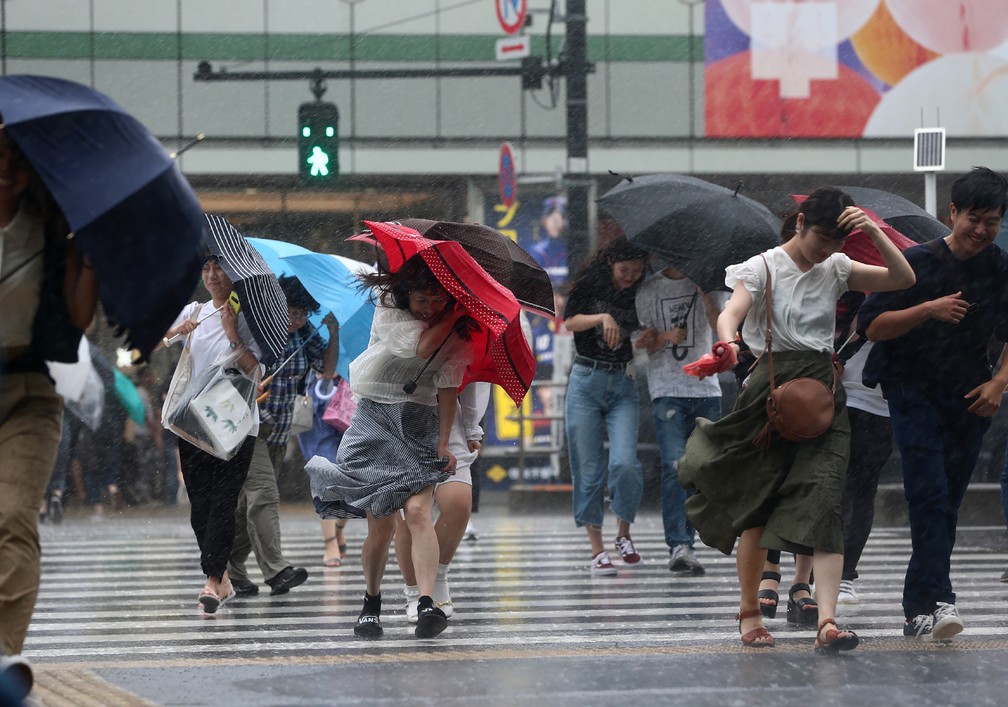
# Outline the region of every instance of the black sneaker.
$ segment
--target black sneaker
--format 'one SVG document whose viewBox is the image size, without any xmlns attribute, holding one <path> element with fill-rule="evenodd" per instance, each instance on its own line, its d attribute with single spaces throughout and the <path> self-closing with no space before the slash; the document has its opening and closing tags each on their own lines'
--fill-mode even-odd
<svg viewBox="0 0 1008 707">
<path fill-rule="evenodd" d="M 426 606 L 419 609 L 417 623 L 415 630 L 415 637 L 423 639 L 426 638 L 433 638 L 440 634 L 447 626 L 447 618 L 444 612 L 440 608 L 433 606 Z"/>
<path fill-rule="evenodd" d="M 358 637 L 372 639 L 382 637 L 383 631 L 379 614 L 374 613 L 366 608 L 360 614 L 354 629 L 354 634 Z"/>
<path fill-rule="evenodd" d="M 921 641 L 929 641 L 933 639 L 931 635 L 933 624 L 933 618 L 932 614 L 922 614 L 906 620 L 903 629 L 903 635 L 907 637 L 911 637 Z"/>
<path fill-rule="evenodd" d="M 271 588 L 270 595 L 279 595 L 287 593 L 290 589 L 298 586 L 304 583 L 308 577 L 308 571 L 304 568 L 296 568 L 288 566 L 272 578 L 265 581 Z"/>
<path fill-rule="evenodd" d="M 256 596 L 259 592 L 259 587 L 253 582 L 247 579 L 232 579 L 231 582 L 237 597 L 243 597 Z"/>
</svg>

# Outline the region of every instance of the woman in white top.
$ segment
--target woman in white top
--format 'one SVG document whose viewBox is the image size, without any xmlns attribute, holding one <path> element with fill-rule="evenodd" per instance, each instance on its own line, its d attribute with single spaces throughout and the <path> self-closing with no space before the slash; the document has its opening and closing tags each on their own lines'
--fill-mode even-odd
<svg viewBox="0 0 1008 707">
<path fill-rule="evenodd" d="M 201 567 L 208 580 L 199 595 L 199 602 L 205 613 L 214 613 L 223 602 L 235 595 L 226 572 L 235 534 L 235 515 L 239 494 L 244 483 L 251 460 L 258 423 L 258 406 L 253 405 L 253 431 L 240 446 L 231 460 L 223 460 L 208 454 L 180 437 L 179 446 L 182 474 L 191 505 L 191 523 L 201 552 Z M 202 277 L 204 285 L 211 296 L 211 303 L 194 302 L 186 306 L 166 335 L 165 340 L 187 335 L 184 340 L 192 359 L 192 381 L 214 363 L 220 354 L 230 350 L 238 352 L 237 363 L 249 377 L 258 377 L 261 373 L 259 361 L 261 353 L 244 319 L 238 317 L 228 302 L 233 286 L 231 281 L 219 264 L 216 256 L 209 256 L 203 266 Z"/>
<path fill-rule="evenodd" d="M 837 385 L 833 425 L 822 436 L 806 442 L 789 442 L 775 435 L 767 448 L 753 444 L 768 421 L 765 402 L 770 387 L 764 351 L 766 323 L 766 261 L 772 276 L 775 384 L 806 375 L 833 385 L 833 339 L 837 298 L 848 289 L 885 291 L 909 287 L 916 278 L 902 254 L 845 192 L 820 188 L 801 204 L 794 239 L 726 270 L 726 284 L 734 291 L 718 320 L 716 354 L 727 345 L 736 354 L 738 345 L 731 342 L 743 321 L 742 338 L 760 358 L 732 413 L 717 422 L 699 420 L 679 469 L 681 483 L 694 491 L 686 505 L 688 516 L 704 542 L 729 555 L 738 537 L 737 568 L 741 594 L 738 622 L 744 646 L 773 647 L 774 640 L 762 625 L 757 589 L 768 549 L 812 553 L 820 618 L 815 646 L 818 651 L 850 650 L 859 643 L 855 633 L 839 629 L 834 617 L 843 560 L 840 503 L 849 450 L 849 431 L 842 385 Z M 856 263 L 839 251 L 847 234 L 858 228 L 868 233 L 884 258 L 886 268 Z"/>
<path fill-rule="evenodd" d="M 350 382 L 357 404 L 350 426 L 344 434 L 334 463 L 316 455 L 306 464 L 317 512 L 322 518 L 367 516 L 368 534 L 361 551 L 366 584 L 364 604 L 354 630 L 359 637 L 376 638 L 382 634 L 380 588 L 396 523 L 395 513 L 400 510 L 412 537 L 411 553 L 419 593 L 416 637 L 433 638 L 446 628 L 447 616 L 432 600 L 438 563 L 438 543 L 432 520 L 433 488 L 456 470 L 456 458 L 448 447 L 457 409 L 459 391 L 468 362 L 468 339 L 476 323 L 455 302 L 418 255 L 395 272 L 366 275 L 361 279 L 379 293 L 368 349 L 350 364 Z"/>
</svg>

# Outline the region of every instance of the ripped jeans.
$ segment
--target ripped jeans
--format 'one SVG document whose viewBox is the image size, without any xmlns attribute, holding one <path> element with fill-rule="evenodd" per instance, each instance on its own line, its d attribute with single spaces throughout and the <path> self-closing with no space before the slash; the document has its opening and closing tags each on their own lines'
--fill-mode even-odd
<svg viewBox="0 0 1008 707">
<path fill-rule="evenodd" d="M 717 421 L 721 416 L 721 397 L 660 397 L 651 401 L 656 437 L 662 460 L 661 492 L 662 496 L 662 516 L 666 543 L 670 549 L 680 544 L 694 545 L 695 531 L 686 518 L 684 505 L 689 493 L 678 482 L 678 463 L 685 451 L 686 440 L 693 431 L 697 419 L 701 417 Z"/>
</svg>

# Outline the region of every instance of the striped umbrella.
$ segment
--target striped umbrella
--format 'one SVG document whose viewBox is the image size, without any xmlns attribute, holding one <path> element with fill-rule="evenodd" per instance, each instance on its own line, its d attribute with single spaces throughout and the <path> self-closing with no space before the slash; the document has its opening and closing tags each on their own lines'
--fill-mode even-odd
<svg viewBox="0 0 1008 707">
<path fill-rule="evenodd" d="M 283 355 L 288 339 L 289 314 L 285 297 L 274 274 L 266 264 L 259 252 L 255 250 L 235 227 L 221 217 L 207 214 L 206 218 L 209 228 L 208 247 L 211 253 L 218 257 L 220 266 L 231 280 L 240 302 L 240 311 L 262 352 L 261 362 L 268 366 Z"/>
</svg>

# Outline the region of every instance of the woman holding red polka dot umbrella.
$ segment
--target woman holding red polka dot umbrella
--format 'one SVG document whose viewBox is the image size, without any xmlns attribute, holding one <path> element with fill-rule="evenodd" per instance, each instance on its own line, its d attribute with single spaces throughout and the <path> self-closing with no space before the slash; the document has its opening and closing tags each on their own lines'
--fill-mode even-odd
<svg viewBox="0 0 1008 707">
<path fill-rule="evenodd" d="M 387 259 L 377 274 L 362 276 L 363 283 L 374 288 L 378 300 L 368 349 L 351 363 L 349 381 L 358 403 L 334 463 L 316 456 L 306 466 L 317 511 L 322 518 L 367 517 L 369 531 L 361 552 L 366 584 L 364 604 L 355 627 L 355 635 L 373 639 L 382 635 L 380 587 L 395 526 L 395 512 L 401 510 L 412 536 L 411 552 L 419 594 L 416 637 L 433 639 L 447 627 L 447 616 L 432 600 L 438 562 L 438 544 L 432 521 L 433 488 L 455 471 L 456 459 L 449 449 L 449 439 L 456 413 L 459 390 L 472 381 L 499 383 L 518 404 L 525 395 L 534 372 L 534 357 L 518 323 L 520 307 L 513 294 L 490 276 L 457 242 L 428 240 L 412 229 L 393 223 L 365 222 Z"/>
</svg>

